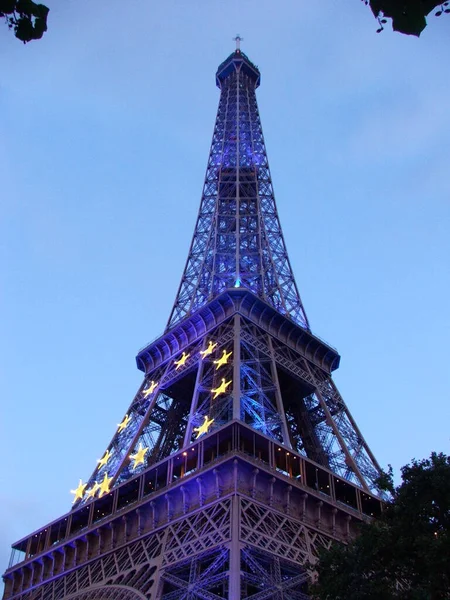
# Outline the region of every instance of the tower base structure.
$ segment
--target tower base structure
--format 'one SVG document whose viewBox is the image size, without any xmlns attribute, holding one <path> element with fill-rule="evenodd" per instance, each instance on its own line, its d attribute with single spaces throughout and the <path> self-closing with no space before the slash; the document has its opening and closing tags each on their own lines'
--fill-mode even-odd
<svg viewBox="0 0 450 600">
<path fill-rule="evenodd" d="M 237 420 L 195 442 L 182 452 L 161 462 L 135 479 L 116 488 L 113 493 L 66 515 L 16 544 L 10 567 L 5 574 L 5 600 L 166 600 L 202 598 L 255 599 L 307 599 L 307 585 L 312 577 L 319 547 L 330 547 L 333 541 L 347 542 L 355 533 L 357 524 L 380 513 L 381 503 L 379 499 L 340 479 L 333 472 L 282 446 Z"/>
</svg>

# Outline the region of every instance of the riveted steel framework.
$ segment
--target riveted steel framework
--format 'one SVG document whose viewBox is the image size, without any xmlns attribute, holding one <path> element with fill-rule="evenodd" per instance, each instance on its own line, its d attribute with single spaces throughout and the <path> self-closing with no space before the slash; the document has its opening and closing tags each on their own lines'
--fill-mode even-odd
<svg viewBox="0 0 450 600">
<path fill-rule="evenodd" d="M 255 91 L 260 79 L 258 70 L 241 52 L 237 51 L 218 68 L 217 81 L 221 93 L 198 217 L 188 258 L 175 303 L 168 324 L 169 329 L 226 289 L 235 285 L 248 288 L 279 311 L 303 327 L 309 328 L 308 322 L 291 268 L 278 217 Z"/>
<path fill-rule="evenodd" d="M 145 377 L 104 454 L 69 514 L 13 545 L 15 555 L 5 575 L 5 600 L 173 600 L 231 598 L 292 600 L 307 598 L 307 583 L 312 577 L 319 548 L 352 537 L 357 522 L 377 515 L 381 508 L 377 479 L 381 470 L 331 378 L 341 359 L 335 350 L 311 333 L 289 262 L 278 218 L 255 95 L 261 74 L 239 49 L 220 65 L 216 77 L 221 94 L 199 214 L 185 270 L 165 334 L 139 352 L 137 362 Z M 100 483 L 110 481 L 108 488 L 99 491 Z M 133 459 L 145 448 L 141 461 Z"/>
<path fill-rule="evenodd" d="M 195 450 L 195 466 L 183 461 L 183 452 L 169 458 L 139 476 L 137 490 L 126 483 L 116 487 L 112 494 L 91 502 L 89 516 L 85 518 L 87 507 L 80 507 L 27 539 L 26 558 L 7 571 L 5 597 L 23 600 L 137 600 L 215 598 L 277 599 L 282 600 L 304 599 L 319 549 L 330 546 L 333 540 L 345 542 L 353 535 L 357 523 L 380 509 L 380 501 L 352 486 L 340 487 L 341 480 L 324 468 L 317 469 L 311 461 L 285 449 L 241 422 L 235 422 L 199 440 Z M 65 533 L 61 534 L 61 523 L 65 523 Z"/>
</svg>

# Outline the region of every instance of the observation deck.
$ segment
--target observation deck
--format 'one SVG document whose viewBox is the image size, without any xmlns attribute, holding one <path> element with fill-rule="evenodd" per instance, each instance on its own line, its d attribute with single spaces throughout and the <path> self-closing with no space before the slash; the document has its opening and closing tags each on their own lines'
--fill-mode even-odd
<svg viewBox="0 0 450 600">
<path fill-rule="evenodd" d="M 220 64 L 216 73 L 216 85 L 221 89 L 223 82 L 234 72 L 244 72 L 250 79 L 254 81 L 255 90 L 260 84 L 260 71 L 249 59 L 245 54 L 238 49 L 236 49 L 224 62 Z"/>
</svg>

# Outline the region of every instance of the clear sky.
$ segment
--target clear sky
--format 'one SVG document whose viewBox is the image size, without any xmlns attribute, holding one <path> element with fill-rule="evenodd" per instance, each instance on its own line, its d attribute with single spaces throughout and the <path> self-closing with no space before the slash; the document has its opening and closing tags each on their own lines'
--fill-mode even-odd
<svg viewBox="0 0 450 600">
<path fill-rule="evenodd" d="M 1 399 L 0 568 L 6 567 L 11 543 L 71 509 L 70 489 L 91 474 L 142 380 L 133 360 L 138 349 L 163 332 L 184 266 L 197 212 L 219 95 L 214 79 L 215 70 L 234 48 L 232 37 L 239 32 L 243 37 L 242 49 L 263 72 L 258 98 L 280 217 L 297 281 L 313 331 L 338 349 L 343 359 L 334 379 L 380 464 L 398 469 L 412 458 L 423 458 L 433 450 L 449 452 L 449 392 L 448 342 L 450 338 L 450 185 L 448 151 L 450 144 L 450 87 L 447 64 L 450 18 L 433 18 L 420 40 L 389 32 L 376 35 L 377 24 L 362 1 L 264 0 L 84 1 L 50 0 L 49 31 L 41 41 L 24 46 L 0 27 L 0 313 L 0 394 Z"/>
</svg>

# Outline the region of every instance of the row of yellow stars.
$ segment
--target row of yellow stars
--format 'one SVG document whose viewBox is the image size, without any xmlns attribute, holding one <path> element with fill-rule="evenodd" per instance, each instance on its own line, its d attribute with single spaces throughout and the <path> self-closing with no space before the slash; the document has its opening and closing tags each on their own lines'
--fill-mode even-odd
<svg viewBox="0 0 450 600">
<path fill-rule="evenodd" d="M 139 464 L 143 464 L 144 462 L 145 453 L 148 451 L 148 448 L 143 448 L 140 442 L 136 455 L 130 455 L 130 460 L 134 460 L 133 471 Z M 106 465 L 111 455 L 111 453 L 108 448 L 102 458 L 97 461 L 98 463 L 97 468 L 100 469 L 105 465 Z"/>
<path fill-rule="evenodd" d="M 197 439 L 203 434 L 208 432 L 209 427 L 211 426 L 215 419 L 209 419 L 209 417 L 205 414 L 203 424 L 197 427 L 192 430 L 197 433 L 196 438 Z M 220 394 L 225 393 L 227 389 L 232 382 L 231 380 L 227 381 L 223 377 L 221 383 L 218 387 L 211 390 L 213 394 L 213 399 L 216 399 Z"/>
<path fill-rule="evenodd" d="M 221 394 L 226 392 L 228 387 L 231 383 L 231 380 L 227 381 L 223 377 L 221 383 L 217 388 L 213 388 L 210 392 L 214 394 L 212 399 L 215 399 Z M 127 413 L 122 421 L 122 422 L 118 424 L 118 433 L 120 433 L 125 429 L 126 429 L 131 420 L 131 418 Z M 111 455 L 110 451 L 106 449 L 106 451 L 102 458 L 98 460 L 98 469 L 106 465 Z M 155 382 L 151 382 L 152 384 Z"/>
<path fill-rule="evenodd" d="M 216 370 L 227 363 L 232 354 L 232 351 L 228 352 L 224 349 L 222 355 L 219 359 L 212 361 L 216 366 Z M 142 391 L 142 395 L 146 398 L 154 392 L 159 383 L 152 380 L 147 388 Z M 202 359 L 211 354 L 218 344 L 211 341 L 210 340 L 206 349 L 200 352 Z M 190 353 L 183 352 L 181 357 L 178 361 L 174 361 L 176 370 L 185 365 L 186 361 L 190 357 Z M 118 426 L 118 433 L 122 432 L 125 429 L 129 422 L 130 418 L 126 415 L 123 421 Z"/>
<path fill-rule="evenodd" d="M 216 366 L 216 370 L 227 363 L 232 354 L 232 351 L 228 352 L 224 349 L 222 355 L 219 359 L 212 361 Z M 152 380 L 147 388 L 142 391 L 142 395 L 146 398 L 154 392 L 159 383 Z M 211 354 L 217 345 L 210 340 L 206 349 L 200 352 L 202 359 Z M 184 366 L 191 354 L 183 352 L 182 356 L 178 361 L 174 361 L 177 370 L 182 366 Z M 123 421 L 118 426 L 118 433 L 121 433 L 125 429 L 128 424 L 130 419 L 128 415 L 126 415 Z"/>
<path fill-rule="evenodd" d="M 232 352 L 228 352 L 224 349 L 222 355 L 219 359 L 212 361 L 216 366 L 216 371 L 223 365 L 227 364 Z M 218 343 L 214 343 L 211 341 L 209 341 L 208 346 L 205 350 L 199 352 L 203 360 L 207 356 L 212 354 Z M 175 367 L 177 371 L 181 366 L 184 366 L 187 360 L 190 356 L 190 353 L 183 352 L 181 358 L 174 362 Z"/>
<path fill-rule="evenodd" d="M 83 484 L 82 480 L 80 479 L 78 487 L 74 490 L 70 490 L 74 495 L 73 503 L 82 499 L 86 491 L 86 500 L 92 498 L 99 492 L 99 497 L 110 492 L 110 487 L 113 477 L 108 477 L 108 473 L 105 473 L 102 483 L 95 482 L 91 488 L 87 490 L 86 489 L 87 483 Z M 138 465 L 145 463 L 145 455 L 149 449 L 148 447 L 143 447 L 142 443 L 140 443 L 138 448 L 136 454 L 130 455 L 130 460 L 134 460 L 133 469 L 134 471 Z M 215 419 L 209 419 L 209 417 L 205 415 L 203 425 L 193 429 L 197 433 L 196 438 L 197 440 L 202 434 L 207 433 L 214 420 Z M 111 454 L 109 450 L 106 450 L 105 454 L 98 462 L 98 468 L 100 468 L 106 464 L 109 459 Z M 222 383 L 216 391 L 219 393 L 219 388 L 224 388 L 224 392 L 231 382 L 230 380 L 227 384 L 223 378 Z"/>
<path fill-rule="evenodd" d="M 87 498 L 93 498 L 99 491 L 99 497 L 110 492 L 110 483 L 113 478 L 109 478 L 106 472 L 102 483 L 95 482 L 91 488 L 86 491 Z M 133 470 L 140 464 L 144 464 L 145 460 L 145 455 L 149 448 L 144 448 L 140 442 L 136 455 L 130 455 L 130 459 L 134 461 Z M 201 426 L 193 429 L 197 434 L 196 439 L 207 432 L 214 420 L 205 415 L 204 422 Z M 214 400 L 221 394 L 225 393 L 227 389 L 232 382 L 222 378 L 221 383 L 218 387 L 211 390 Z M 213 362 L 216 366 L 216 370 L 227 363 L 233 352 L 224 350 L 222 356 Z M 71 493 L 75 494 L 74 501 L 75 502 L 83 497 L 87 483 L 83 484 L 81 478 L 78 486 L 75 490 L 71 490 Z M 211 354 L 217 345 L 210 340 L 207 348 L 200 352 L 202 359 Z M 98 460 L 97 468 L 99 469 L 106 465 L 111 455 L 110 451 L 108 448 L 102 458 Z M 131 420 L 130 416 L 126 414 L 122 422 L 118 424 L 118 433 L 121 433 L 128 425 Z M 159 383 L 151 381 L 149 387 L 143 391 L 144 398 L 153 393 Z M 185 364 L 190 355 L 183 352 L 182 356 L 179 360 L 174 362 L 176 366 L 176 370 Z"/>
<path fill-rule="evenodd" d="M 94 498 L 98 491 L 100 497 L 110 492 L 110 487 L 113 477 L 108 477 L 108 473 L 105 473 L 102 483 L 95 482 L 91 488 L 86 491 L 86 499 Z M 142 443 L 140 443 L 135 454 L 130 455 L 129 459 L 134 461 L 133 470 L 135 470 L 138 465 L 145 463 L 145 455 L 149 449 L 148 447 L 143 447 Z M 78 500 L 83 498 L 88 483 L 83 484 L 81 478 L 78 487 L 70 492 L 75 495 L 73 502 L 75 503 Z M 106 450 L 104 457 L 98 461 L 98 468 L 106 464 L 110 456 L 110 451 Z"/>
<path fill-rule="evenodd" d="M 112 479 L 106 472 L 102 483 L 95 482 L 91 488 L 86 491 L 86 499 L 94 498 L 99 491 L 99 497 L 110 492 L 110 487 Z M 130 455 L 129 459 L 134 461 L 133 470 L 138 466 L 145 463 L 145 456 L 149 448 L 144 446 L 140 442 L 136 454 Z M 205 415 L 203 424 L 192 431 L 197 432 L 196 439 L 198 439 L 202 434 L 207 433 L 214 420 Z M 73 502 L 82 499 L 85 493 L 87 483 L 83 484 L 81 478 L 78 487 L 70 492 L 75 495 Z M 223 378 L 220 386 L 212 390 L 214 394 L 213 400 L 221 393 L 225 393 L 228 387 L 231 383 L 231 380 L 227 382 Z M 108 448 L 102 458 L 98 460 L 98 469 L 106 465 L 112 453 Z"/>
<path fill-rule="evenodd" d="M 74 490 L 70 490 L 74 495 L 73 503 L 79 500 L 81 500 L 86 492 L 86 499 L 90 499 L 96 496 L 97 492 L 99 492 L 99 498 L 110 492 L 110 487 L 113 477 L 108 477 L 108 473 L 105 473 L 102 483 L 96 482 L 86 491 L 87 484 L 80 479 L 78 487 Z M 134 471 L 138 465 L 145 463 L 145 455 L 149 449 L 148 447 L 143 447 L 142 443 L 140 443 L 138 448 L 136 454 L 130 455 L 130 460 L 134 460 L 133 469 Z M 214 421 L 214 420 L 205 415 L 203 425 L 193 429 L 197 433 L 196 438 L 200 437 L 202 434 L 207 433 L 209 428 Z M 106 450 L 105 454 L 98 462 L 98 468 L 106 464 L 110 456 L 110 451 Z"/>
</svg>

